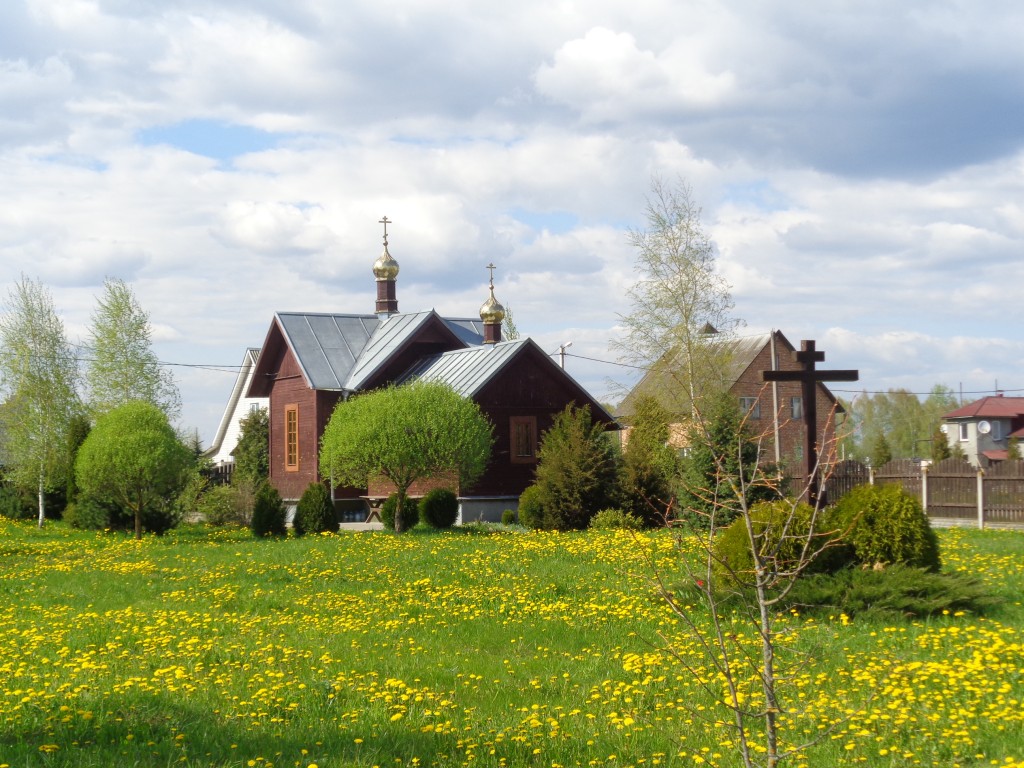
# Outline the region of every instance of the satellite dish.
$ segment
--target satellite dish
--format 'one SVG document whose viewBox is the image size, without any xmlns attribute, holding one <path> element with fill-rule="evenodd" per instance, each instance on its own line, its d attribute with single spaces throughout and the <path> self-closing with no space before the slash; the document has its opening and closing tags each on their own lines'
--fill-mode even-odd
<svg viewBox="0 0 1024 768">
<path fill-rule="evenodd" d="M 977 427 L 978 432 L 983 435 L 988 434 L 991 430 L 991 423 L 985 420 L 983 420 L 978 422 Z"/>
<path fill-rule="evenodd" d="M 942 424 L 940 428 L 943 434 L 948 434 L 949 425 L 947 424 Z"/>
</svg>

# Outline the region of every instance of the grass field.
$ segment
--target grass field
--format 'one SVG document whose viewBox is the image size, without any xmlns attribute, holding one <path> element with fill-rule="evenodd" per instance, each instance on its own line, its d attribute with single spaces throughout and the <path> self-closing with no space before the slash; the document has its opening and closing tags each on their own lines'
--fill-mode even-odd
<svg viewBox="0 0 1024 768">
<path fill-rule="evenodd" d="M 682 658 L 699 659 L 699 652 L 653 590 L 648 555 L 668 580 L 679 584 L 691 544 L 668 535 L 516 533 L 347 534 L 258 542 L 246 532 L 187 528 L 138 542 L 117 534 L 83 533 L 50 523 L 44 530 L 0 519 L 0 767 L 45 766 L 403 766 L 736 766 L 726 708 L 659 646 L 665 636 Z M 945 569 L 967 570 L 983 579 L 1003 602 L 986 616 L 945 616 L 933 621 L 884 624 L 786 615 L 781 642 L 788 671 L 784 736 L 790 744 L 817 736 L 821 741 L 788 764 L 795 766 L 1024 766 L 1024 533 L 940 531 Z M 742 642 L 750 633 L 739 621 L 734 630 Z M 705 681 L 714 692 L 721 684 L 709 672 Z"/>
</svg>

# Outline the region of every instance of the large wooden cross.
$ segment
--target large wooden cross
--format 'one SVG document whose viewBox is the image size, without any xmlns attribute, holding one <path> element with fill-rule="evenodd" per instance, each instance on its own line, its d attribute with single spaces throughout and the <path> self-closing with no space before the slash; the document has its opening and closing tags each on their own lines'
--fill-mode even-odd
<svg viewBox="0 0 1024 768">
<path fill-rule="evenodd" d="M 822 371 L 816 370 L 816 363 L 824 361 L 825 356 L 824 352 L 815 350 L 815 340 L 801 340 L 801 351 L 793 353 L 795 360 L 801 364 L 801 370 L 786 371 L 772 370 L 762 371 L 763 381 L 770 382 L 799 381 L 802 386 L 803 418 L 806 431 L 806 448 L 804 453 L 808 500 L 810 504 L 817 505 L 819 498 L 817 404 L 817 383 L 828 381 L 857 381 L 859 377 L 858 370 L 840 370 Z"/>
</svg>

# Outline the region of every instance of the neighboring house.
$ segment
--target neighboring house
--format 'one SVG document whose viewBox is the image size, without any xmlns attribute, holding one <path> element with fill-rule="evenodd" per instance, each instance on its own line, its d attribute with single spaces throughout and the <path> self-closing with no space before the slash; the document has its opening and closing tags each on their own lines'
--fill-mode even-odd
<svg viewBox="0 0 1024 768">
<path fill-rule="evenodd" d="M 240 434 L 240 422 L 251 412 L 260 408 L 268 408 L 269 400 L 265 397 L 248 397 L 246 394 L 251 384 L 256 362 L 260 352 L 259 348 L 248 348 L 245 353 L 235 382 L 212 444 L 203 454 L 207 458 L 212 462 L 215 468 L 222 468 L 234 462 L 232 453 L 237 445 Z"/>
<path fill-rule="evenodd" d="M 996 395 L 985 397 L 943 415 L 943 430 L 951 446 L 960 445 L 970 463 L 979 468 L 987 467 L 990 463 L 1007 460 L 1009 437 L 1024 438 L 1024 397 L 1007 397 Z"/>
<path fill-rule="evenodd" d="M 474 400 L 494 426 L 495 443 L 487 470 L 472 488 L 458 488 L 462 520 L 499 520 L 504 509 L 517 507 L 519 495 L 533 480 L 540 436 L 569 402 L 590 407 L 594 420 L 610 428 L 617 426 L 611 416 L 531 339 L 501 341 L 501 324 L 505 311 L 494 297 L 493 282 L 479 318 L 443 318 L 433 310 L 400 314 L 394 286 L 399 267 L 388 252 L 386 236 L 383 253 L 373 266 L 378 288 L 375 314 L 276 313 L 255 366 L 248 397 L 269 399 L 270 427 L 270 480 L 290 506 L 296 503 L 309 484 L 322 479 L 319 472 L 319 441 L 337 403 L 354 394 L 418 378 L 447 383 L 457 392 Z M 333 488 L 333 497 L 343 523 L 363 523 L 388 490 L 382 487 L 352 488 Z M 410 488 L 411 495 L 420 495 L 428 483 Z"/>
<path fill-rule="evenodd" d="M 803 422 L 803 401 L 801 384 L 797 382 L 765 383 L 761 377 L 764 370 L 802 370 L 794 356 L 795 348 L 780 331 L 750 336 L 742 336 L 723 342 L 714 341 L 714 328 L 707 328 L 709 343 L 719 344 L 722 384 L 736 400 L 752 433 L 761 436 L 761 462 L 781 464 L 793 480 L 799 482 L 804 476 L 806 429 Z M 659 361 L 629 393 L 617 410 L 617 418 L 628 425 L 637 397 L 651 395 L 672 411 L 671 389 L 679 386 L 680 378 Z M 834 446 L 836 417 L 845 412 L 839 402 L 824 384 L 817 383 L 818 448 L 821 459 L 827 459 L 829 450 Z M 672 425 L 670 444 L 685 451 L 686 420 Z"/>
</svg>

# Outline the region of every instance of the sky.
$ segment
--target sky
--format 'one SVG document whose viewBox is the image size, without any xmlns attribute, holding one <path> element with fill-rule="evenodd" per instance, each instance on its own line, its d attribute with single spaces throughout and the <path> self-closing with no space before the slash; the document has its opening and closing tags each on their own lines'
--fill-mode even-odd
<svg viewBox="0 0 1024 768">
<path fill-rule="evenodd" d="M 262 345 L 275 311 L 373 313 L 373 262 L 381 252 L 382 215 L 389 218 L 389 250 L 401 266 L 397 287 L 399 310 L 474 317 L 487 296 L 487 263 L 495 263 L 495 292 L 521 331 L 552 353 L 568 342 L 566 369 L 600 400 L 616 402 L 636 376 L 609 347 L 631 307 L 624 292 L 638 278 L 627 232 L 642 226 L 652 177 L 690 185 L 746 335 L 780 328 L 792 342 L 814 338 L 827 357 L 820 368 L 858 368 L 861 381 L 832 387 L 843 396 L 901 388 L 923 393 L 940 383 L 972 400 L 996 390 L 1024 396 L 1024 313 L 1013 293 L 1024 281 L 1024 6 L 1015 0 L 761 2 L 757 0 L 521 0 L 517 3 L 410 0 L 4 0 L 0 13 L 0 300 L 23 275 L 46 285 L 73 344 L 83 343 L 105 276 L 127 280 L 152 323 L 155 352 L 174 372 L 184 403 L 180 426 L 212 440 L 246 347 Z"/>
</svg>

